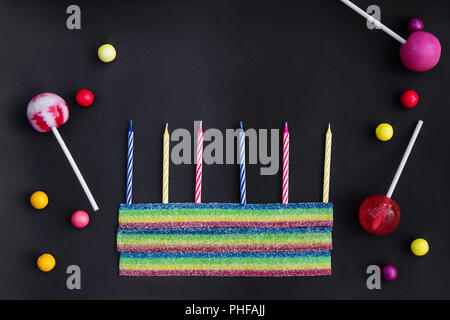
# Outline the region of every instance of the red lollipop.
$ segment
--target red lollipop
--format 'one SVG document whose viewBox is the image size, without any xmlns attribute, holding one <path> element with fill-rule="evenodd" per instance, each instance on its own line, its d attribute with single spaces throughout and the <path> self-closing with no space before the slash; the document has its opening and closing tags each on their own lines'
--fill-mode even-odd
<svg viewBox="0 0 450 320">
<path fill-rule="evenodd" d="M 392 195 L 409 156 L 415 142 L 422 126 L 423 121 L 419 120 L 400 163 L 386 196 L 380 195 L 374 195 L 365 199 L 361 205 L 359 211 L 359 221 L 362 227 L 371 234 L 378 235 L 386 235 L 394 231 L 397 227 L 399 223 L 401 215 L 399 206 L 395 201 L 391 199 Z"/>
<path fill-rule="evenodd" d="M 359 220 L 364 229 L 370 233 L 381 236 L 389 234 L 395 230 L 399 223 L 401 215 L 399 206 L 395 201 L 388 197 L 381 195 L 374 195 L 365 199 L 361 205 L 359 211 Z"/>
</svg>

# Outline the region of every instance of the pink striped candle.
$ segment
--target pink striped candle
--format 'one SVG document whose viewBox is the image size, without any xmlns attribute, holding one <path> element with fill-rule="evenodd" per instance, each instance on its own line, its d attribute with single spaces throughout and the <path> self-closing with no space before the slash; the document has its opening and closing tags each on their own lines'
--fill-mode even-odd
<svg viewBox="0 0 450 320">
<path fill-rule="evenodd" d="M 202 166 L 203 144 L 203 136 L 202 121 L 200 121 L 200 124 L 197 135 L 197 158 L 196 171 L 195 192 L 195 203 L 199 204 L 200 202 L 201 204 L 201 196 L 202 174 Z"/>
<path fill-rule="evenodd" d="M 285 128 L 283 136 L 283 163 L 282 184 L 282 203 L 284 204 L 288 204 L 289 184 L 289 134 L 288 125 L 286 121 L 285 126 Z"/>
</svg>

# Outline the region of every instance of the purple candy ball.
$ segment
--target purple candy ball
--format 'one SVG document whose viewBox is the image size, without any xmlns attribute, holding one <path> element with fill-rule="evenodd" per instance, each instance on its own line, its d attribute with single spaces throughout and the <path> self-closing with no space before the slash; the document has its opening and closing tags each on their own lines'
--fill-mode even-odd
<svg viewBox="0 0 450 320">
<path fill-rule="evenodd" d="M 401 47 L 399 52 L 402 63 L 407 69 L 418 72 L 421 72 L 429 70 L 436 66 L 439 61 L 441 54 L 441 46 L 439 41 L 433 34 L 423 31 L 418 31 L 410 34 L 406 42 Z"/>
<path fill-rule="evenodd" d="M 383 265 L 381 269 L 381 275 L 384 281 L 392 281 L 396 279 L 398 274 L 396 267 L 392 265 Z"/>
<path fill-rule="evenodd" d="M 411 18 L 407 23 L 407 29 L 410 33 L 418 31 L 423 31 L 424 27 L 424 23 L 420 19 L 416 18 Z"/>
</svg>

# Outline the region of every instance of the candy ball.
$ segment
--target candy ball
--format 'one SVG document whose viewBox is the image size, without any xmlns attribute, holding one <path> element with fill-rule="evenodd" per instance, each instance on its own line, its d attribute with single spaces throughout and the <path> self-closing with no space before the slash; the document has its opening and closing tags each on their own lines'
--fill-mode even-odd
<svg viewBox="0 0 450 320">
<path fill-rule="evenodd" d="M 101 46 L 100 46 L 98 50 L 98 56 L 101 61 L 106 63 L 110 62 L 114 60 L 116 56 L 116 51 L 114 47 L 110 44 L 105 44 Z"/>
<path fill-rule="evenodd" d="M 68 121 L 69 117 L 69 110 L 65 101 L 59 96 L 55 94 L 46 92 L 48 93 L 42 93 L 34 97 L 29 103 L 27 107 L 27 117 L 33 128 L 39 132 L 45 132 L 50 131 L 52 127 L 59 127 Z"/>
<path fill-rule="evenodd" d="M 46 254 L 42 254 L 37 260 L 37 265 L 40 270 L 44 272 L 48 272 L 52 270 L 55 266 L 56 263 L 54 258 L 51 254 L 45 253 Z"/>
<path fill-rule="evenodd" d="M 86 107 L 90 106 L 93 102 L 94 101 L 94 97 L 93 93 L 89 90 L 86 89 L 82 89 L 78 91 L 75 98 L 76 102 L 80 105 Z"/>
<path fill-rule="evenodd" d="M 36 191 L 31 195 L 30 200 L 31 205 L 36 209 L 41 210 L 39 209 L 44 209 L 48 204 L 48 196 L 42 191 Z"/>
<path fill-rule="evenodd" d="M 387 141 L 391 139 L 393 135 L 393 129 L 391 125 L 387 123 L 382 123 L 378 125 L 375 132 L 378 139 L 382 141 Z"/>
<path fill-rule="evenodd" d="M 429 245 L 427 241 L 424 239 L 421 238 L 417 239 L 412 242 L 410 247 L 413 254 L 417 256 L 422 256 L 427 254 L 429 250 Z"/>
<path fill-rule="evenodd" d="M 421 19 L 415 18 L 411 18 L 407 23 L 407 28 L 408 32 L 413 33 L 411 32 L 422 31 L 424 28 L 424 24 Z"/>
<path fill-rule="evenodd" d="M 383 265 L 381 269 L 381 277 L 386 281 L 392 281 L 396 279 L 398 274 L 397 268 L 395 266 L 391 265 Z"/>
<path fill-rule="evenodd" d="M 361 205 L 359 211 L 359 221 L 362 227 L 371 234 L 378 235 L 386 235 L 394 231 L 397 227 L 400 221 L 401 215 L 399 205 L 392 199 L 382 195 L 374 195 L 365 199 Z"/>
<path fill-rule="evenodd" d="M 86 227 L 89 223 L 89 216 L 85 211 L 79 210 L 73 213 L 71 217 L 71 222 L 74 227 L 78 228 L 82 228 Z"/>
<path fill-rule="evenodd" d="M 427 32 L 422 31 L 418 31 L 410 34 L 410 35 L 406 42 L 400 47 L 400 57 L 402 62 L 405 67 L 413 71 L 420 72 L 426 71 L 436 66 L 439 61 L 441 54 L 441 46 L 439 40 L 433 35 Z"/>
<path fill-rule="evenodd" d="M 402 105 L 407 108 L 412 108 L 418 104 L 419 98 L 418 94 L 415 91 L 411 90 L 406 90 L 401 96 L 400 100 Z"/>
</svg>

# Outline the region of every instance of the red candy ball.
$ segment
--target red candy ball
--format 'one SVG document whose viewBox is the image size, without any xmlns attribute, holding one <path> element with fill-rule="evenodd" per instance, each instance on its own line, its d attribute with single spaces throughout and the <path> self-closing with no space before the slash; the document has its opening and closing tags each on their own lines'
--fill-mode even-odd
<svg viewBox="0 0 450 320">
<path fill-rule="evenodd" d="M 94 101 L 94 97 L 93 93 L 89 90 L 86 89 L 82 89 L 78 91 L 75 98 L 76 102 L 80 105 L 86 107 L 90 106 L 93 102 Z"/>
<path fill-rule="evenodd" d="M 415 91 L 411 90 L 407 90 L 402 94 L 400 99 L 403 106 L 407 108 L 412 108 L 418 104 L 419 98 L 418 94 Z"/>
<path fill-rule="evenodd" d="M 361 205 L 359 211 L 359 221 L 362 227 L 371 234 L 378 235 L 386 235 L 394 231 L 397 227 L 399 223 L 401 215 L 399 206 L 394 200 L 382 195 L 376 195 L 366 198 Z"/>
</svg>

